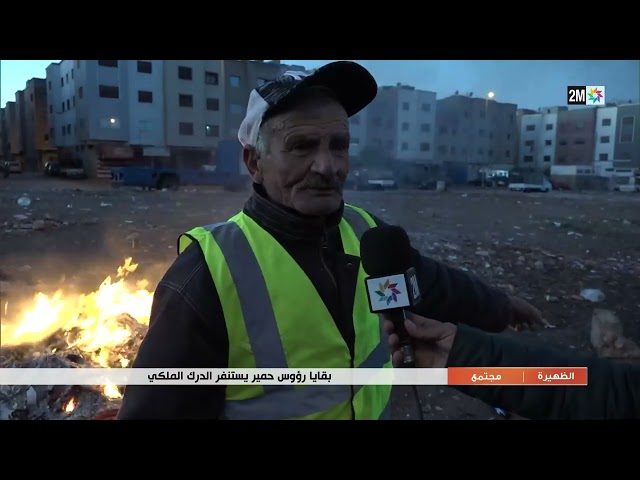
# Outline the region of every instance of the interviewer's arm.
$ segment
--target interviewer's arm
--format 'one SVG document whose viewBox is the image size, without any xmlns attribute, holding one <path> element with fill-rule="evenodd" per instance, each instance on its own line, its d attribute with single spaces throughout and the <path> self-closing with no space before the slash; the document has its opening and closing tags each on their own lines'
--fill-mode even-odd
<svg viewBox="0 0 640 480">
<path fill-rule="evenodd" d="M 228 368 L 228 342 L 225 324 L 220 315 L 212 279 L 206 266 L 200 260 L 198 247 L 194 244 L 177 259 L 158 286 L 154 295 L 149 330 L 141 345 L 133 365 L 134 368 L 210 368 Z M 118 420 L 137 419 L 216 419 L 222 416 L 225 392 L 225 386 L 164 386 L 138 386 L 130 385 L 126 389 L 122 405 L 118 415 Z"/>
<path fill-rule="evenodd" d="M 489 285 L 476 276 L 432 259 L 421 254 L 417 249 L 413 248 L 413 264 L 416 271 L 419 286 L 422 296 L 422 302 L 412 311 L 418 315 L 446 322 L 457 324 L 463 323 L 490 332 L 500 332 L 506 329 L 511 319 L 511 305 L 507 294 Z M 387 224 L 373 215 L 377 225 L 382 226 Z"/>
<path fill-rule="evenodd" d="M 529 386 L 525 387 L 513 386 L 465 386 L 455 387 L 459 391 L 530 419 L 640 419 L 640 366 L 559 351 L 525 344 L 503 336 L 490 335 L 464 325 L 459 325 L 449 357 L 447 366 L 528 367 L 560 367 L 583 366 L 588 367 L 588 386 Z"/>
</svg>

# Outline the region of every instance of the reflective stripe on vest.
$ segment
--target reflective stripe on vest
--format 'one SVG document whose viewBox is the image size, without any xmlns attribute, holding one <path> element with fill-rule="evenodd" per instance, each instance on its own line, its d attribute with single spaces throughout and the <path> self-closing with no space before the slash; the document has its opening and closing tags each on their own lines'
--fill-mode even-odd
<svg viewBox="0 0 640 480">
<path fill-rule="evenodd" d="M 193 241 L 197 241 L 203 251 L 220 297 L 229 336 L 229 368 L 290 368 L 286 355 L 298 359 L 296 368 L 349 368 L 351 361 L 346 345 L 329 314 L 313 313 L 314 317 L 328 318 L 332 325 L 319 327 L 323 336 L 323 346 L 316 349 L 296 346 L 304 340 L 304 327 L 290 330 L 296 319 L 277 320 L 272 295 L 283 294 L 274 285 L 273 274 L 268 281 L 262 271 L 269 262 L 269 248 L 278 253 L 279 244 L 248 217 L 240 213 L 227 222 L 196 228 L 179 238 L 179 253 Z M 352 418 L 352 402 L 356 419 L 387 418 L 391 386 L 353 386 L 323 385 L 304 386 L 284 385 L 227 386 L 226 417 L 231 419 Z M 390 368 L 390 356 L 385 336 L 380 327 L 379 319 L 369 312 L 364 282 L 364 273 L 361 267 L 354 302 L 354 326 L 357 339 L 353 363 L 358 368 Z M 364 232 L 375 224 L 369 215 L 357 207 L 345 206 L 345 213 L 339 227 L 345 253 L 359 257 L 359 240 Z M 277 297 L 280 312 L 287 309 L 281 304 L 296 303 L 293 312 L 305 311 L 306 303 L 315 312 L 325 307 L 314 289 L 314 294 L 307 295 L 302 299 Z M 321 364 L 305 365 L 305 351 L 312 355 L 317 349 L 319 356 L 324 348 L 327 357 Z M 261 249 L 267 252 L 256 255 L 256 251 Z"/>
</svg>

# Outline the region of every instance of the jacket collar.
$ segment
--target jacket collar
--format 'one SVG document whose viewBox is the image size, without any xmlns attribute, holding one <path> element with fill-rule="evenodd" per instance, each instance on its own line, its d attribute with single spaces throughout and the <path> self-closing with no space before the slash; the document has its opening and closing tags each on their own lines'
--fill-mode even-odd
<svg viewBox="0 0 640 480">
<path fill-rule="evenodd" d="M 261 226 L 275 237 L 281 240 L 315 242 L 319 242 L 323 239 L 330 228 L 337 226 L 342 218 L 344 207 L 344 201 L 337 211 L 326 217 L 315 217 L 303 215 L 294 210 L 276 203 L 270 199 L 264 190 L 260 185 L 253 184 L 253 193 L 246 203 L 243 211 Z"/>
</svg>

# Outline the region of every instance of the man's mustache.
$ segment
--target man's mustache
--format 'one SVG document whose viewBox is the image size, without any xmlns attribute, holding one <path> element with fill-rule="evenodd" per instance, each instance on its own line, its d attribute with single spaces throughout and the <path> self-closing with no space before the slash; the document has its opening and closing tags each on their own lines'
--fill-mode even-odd
<svg viewBox="0 0 640 480">
<path fill-rule="evenodd" d="M 303 188 L 308 189 L 338 189 L 342 187 L 343 183 L 341 179 L 336 177 L 332 178 L 314 177 L 309 179 L 303 184 Z"/>
</svg>

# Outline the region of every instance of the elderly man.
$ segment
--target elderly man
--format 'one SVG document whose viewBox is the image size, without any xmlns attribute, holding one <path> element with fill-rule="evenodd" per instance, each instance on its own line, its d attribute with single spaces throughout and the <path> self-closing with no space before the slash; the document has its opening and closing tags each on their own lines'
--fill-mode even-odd
<svg viewBox="0 0 640 480">
<path fill-rule="evenodd" d="M 367 106 L 377 95 L 377 84 L 368 71 L 356 63 L 343 61 L 328 64 L 310 74 L 291 72 L 252 91 L 245 118 L 239 130 L 246 165 L 252 177 L 254 191 L 242 211 L 226 222 L 193 229 L 179 239 L 179 256 L 158 285 L 152 309 L 150 327 L 133 366 L 143 368 L 375 368 L 391 366 L 390 353 L 377 316 L 369 312 L 359 254 L 359 239 L 366 229 L 384 223 L 362 209 L 343 203 L 342 188 L 349 170 L 349 118 Z M 383 419 L 388 410 L 391 386 L 333 387 L 318 386 L 299 388 L 247 384 L 243 386 L 128 386 L 118 418 L 333 419 Z M 506 326 L 540 322 L 539 312 L 528 304 L 493 289 L 473 277 L 413 252 L 423 298 L 415 313 L 451 323 L 465 323 L 492 332 L 502 331 Z"/>
</svg>

